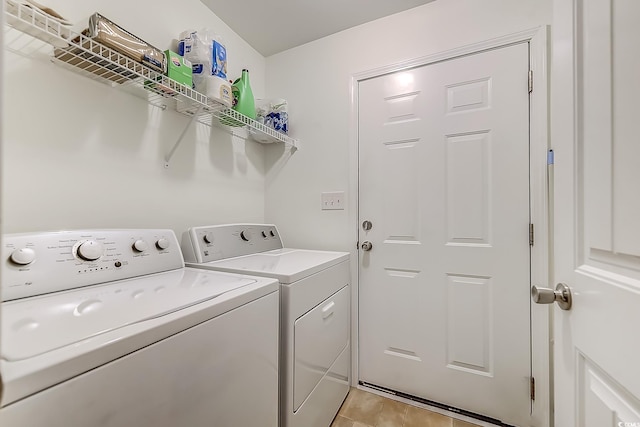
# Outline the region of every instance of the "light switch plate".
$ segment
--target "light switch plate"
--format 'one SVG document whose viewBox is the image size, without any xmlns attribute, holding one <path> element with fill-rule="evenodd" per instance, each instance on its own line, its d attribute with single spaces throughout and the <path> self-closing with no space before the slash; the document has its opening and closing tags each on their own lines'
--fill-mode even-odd
<svg viewBox="0 0 640 427">
<path fill-rule="evenodd" d="M 325 192 L 321 193 L 321 210 L 345 210 L 345 191 L 339 191 L 337 192 Z"/>
</svg>

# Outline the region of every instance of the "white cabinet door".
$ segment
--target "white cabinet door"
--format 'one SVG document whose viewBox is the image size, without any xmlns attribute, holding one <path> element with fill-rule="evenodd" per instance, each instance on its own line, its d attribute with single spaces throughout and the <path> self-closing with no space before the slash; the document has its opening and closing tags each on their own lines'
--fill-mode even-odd
<svg viewBox="0 0 640 427">
<path fill-rule="evenodd" d="M 640 111 L 637 102 L 640 97 L 640 3 L 636 0 L 556 0 L 554 14 L 554 48 L 552 86 L 552 144 L 555 149 L 555 279 L 570 286 L 573 293 L 573 308 L 566 312 L 554 306 L 555 326 L 555 425 L 559 427 L 617 427 L 640 426 L 640 339 L 637 331 L 640 321 L 640 146 L 637 127 L 640 122 Z"/>
<path fill-rule="evenodd" d="M 501 420 L 510 424 L 528 425 L 530 418 L 530 362 L 529 145 L 528 42 L 513 45 L 359 82 L 359 222 L 372 221 L 370 231 L 360 230 L 360 242 L 372 242 L 371 251 L 360 251 L 359 316 L 360 380 Z"/>
</svg>

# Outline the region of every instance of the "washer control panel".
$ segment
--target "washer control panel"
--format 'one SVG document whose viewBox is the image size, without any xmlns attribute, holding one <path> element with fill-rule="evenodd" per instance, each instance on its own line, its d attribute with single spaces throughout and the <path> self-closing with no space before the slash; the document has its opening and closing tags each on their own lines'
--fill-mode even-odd
<svg viewBox="0 0 640 427">
<path fill-rule="evenodd" d="M 209 226 L 193 227 L 183 234 L 182 247 L 186 262 L 202 263 L 283 248 L 283 244 L 275 225 L 269 224 L 228 224 Z"/>
<path fill-rule="evenodd" d="M 2 247 L 2 258 L 4 263 L 2 271 L 2 301 L 10 300 L 85 286 L 181 268 L 185 265 L 177 239 L 172 230 L 146 229 L 126 230 L 86 230 L 37 233 L 7 234 L 3 236 Z"/>
</svg>

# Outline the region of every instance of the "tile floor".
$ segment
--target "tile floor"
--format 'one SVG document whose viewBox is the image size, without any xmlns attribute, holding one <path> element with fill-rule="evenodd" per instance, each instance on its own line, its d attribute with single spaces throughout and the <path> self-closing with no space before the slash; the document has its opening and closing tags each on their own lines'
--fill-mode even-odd
<svg viewBox="0 0 640 427">
<path fill-rule="evenodd" d="M 393 400 L 354 388 L 352 388 L 333 422 L 331 427 L 478 427 L 474 424 L 450 418 L 441 414 Z"/>
</svg>

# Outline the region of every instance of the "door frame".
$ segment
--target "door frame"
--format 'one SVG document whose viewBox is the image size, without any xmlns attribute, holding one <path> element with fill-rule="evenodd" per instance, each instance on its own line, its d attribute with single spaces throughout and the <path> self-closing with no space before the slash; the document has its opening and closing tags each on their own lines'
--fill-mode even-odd
<svg viewBox="0 0 640 427">
<path fill-rule="evenodd" d="M 4 96 L 0 96 L 0 164 L 3 164 L 4 159 L 2 155 L 4 148 L 4 141 L 3 137 L 4 133 L 4 119 L 3 112 Z M 4 94 L 3 81 L 4 81 L 4 30 L 0 33 L 0 46 L 3 47 L 0 51 L 0 94 Z M 5 11 L 5 2 L 3 2 L 0 17 L 0 26 L 4 29 L 5 27 L 4 19 Z M 2 398 L 3 390 L 3 383 L 1 373 L 0 374 L 0 399 Z M 2 195 L 0 192 L 0 209 L 3 205 Z M 1 215 L 0 217 L 0 227 L 3 226 Z M 0 328 L 1 326 L 2 317 L 0 314 Z M 2 178 L 0 175 L 0 184 L 2 184 Z M 0 228 L 0 229 L 4 230 L 4 228 Z M 1 275 L 1 268 L 0 273 Z"/>
<path fill-rule="evenodd" d="M 531 284 L 552 284 L 550 267 L 552 260 L 547 157 L 549 146 L 549 86 L 547 54 L 548 48 L 548 25 L 534 28 L 446 51 L 352 74 L 350 85 L 350 101 L 351 107 L 349 149 L 349 191 L 352 196 L 348 200 L 349 224 L 356 243 L 359 238 L 359 208 L 358 86 L 360 81 L 396 72 L 524 42 L 529 42 L 530 67 L 533 72 L 534 88 L 529 97 L 530 119 L 529 135 L 530 139 L 530 209 L 531 221 L 535 226 L 535 243 L 531 248 Z M 552 365 L 552 353 L 550 329 L 553 311 L 547 306 L 536 306 L 530 302 L 531 324 L 531 354 L 532 374 L 535 379 L 535 400 L 532 406 L 532 426 L 545 427 L 552 425 L 553 398 L 551 385 Z M 352 310 L 352 328 L 351 333 L 352 355 L 352 386 L 358 386 L 359 376 L 359 262 L 357 242 L 351 256 Z M 526 85 L 526 75 L 522 82 Z"/>
</svg>

